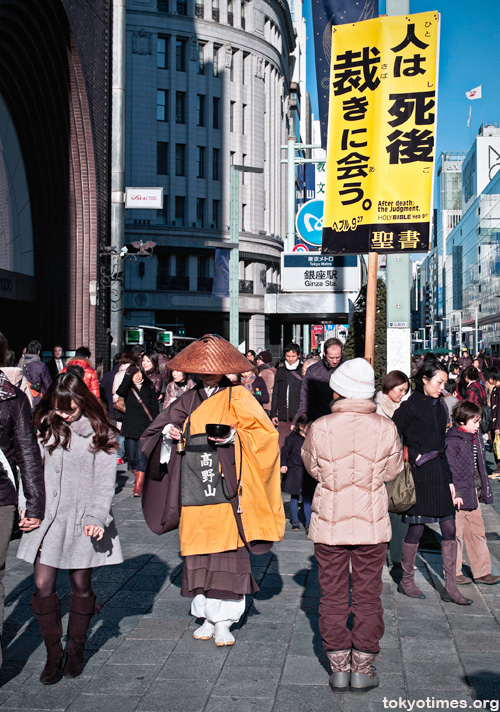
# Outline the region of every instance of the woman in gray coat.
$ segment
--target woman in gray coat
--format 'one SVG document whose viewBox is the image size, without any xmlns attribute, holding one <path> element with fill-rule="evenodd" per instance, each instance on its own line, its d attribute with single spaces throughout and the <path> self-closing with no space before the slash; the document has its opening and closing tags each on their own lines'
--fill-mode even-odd
<svg viewBox="0 0 500 712">
<path fill-rule="evenodd" d="M 32 610 L 37 616 L 47 651 L 47 662 L 40 678 L 42 684 L 52 684 L 64 677 L 77 677 L 81 672 L 83 653 L 90 618 L 96 610 L 96 599 L 91 587 L 92 567 L 123 562 L 119 540 L 111 511 L 116 475 L 116 431 L 103 407 L 78 376 L 68 372 L 56 379 L 34 412 L 34 423 L 38 430 L 44 463 L 46 506 L 43 522 L 37 530 L 23 534 L 17 556 L 34 564 L 35 592 L 32 599 Z M 61 673 L 63 654 L 61 642 L 62 630 L 59 601 L 56 591 L 57 569 L 69 569 L 71 589 L 68 635 L 70 642 L 65 666 Z"/>
</svg>

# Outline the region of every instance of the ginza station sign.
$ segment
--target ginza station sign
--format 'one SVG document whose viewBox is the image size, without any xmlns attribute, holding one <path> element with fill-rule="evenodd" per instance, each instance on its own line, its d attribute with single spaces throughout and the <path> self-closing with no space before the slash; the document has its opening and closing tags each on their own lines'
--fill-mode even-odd
<svg viewBox="0 0 500 712">
<path fill-rule="evenodd" d="M 317 291 L 340 292 L 357 292 L 360 288 L 360 270 L 357 256 L 340 257 L 311 252 L 307 253 L 294 252 L 296 253 L 281 253 L 281 287 L 283 292 L 313 292 Z"/>
<path fill-rule="evenodd" d="M 439 15 L 436 11 L 412 15 L 383 17 L 363 22 L 334 26 L 332 30 L 332 46 L 325 204 L 321 252 L 336 254 L 360 254 L 372 251 L 387 253 L 425 251 L 429 248 L 437 95 Z"/>
</svg>

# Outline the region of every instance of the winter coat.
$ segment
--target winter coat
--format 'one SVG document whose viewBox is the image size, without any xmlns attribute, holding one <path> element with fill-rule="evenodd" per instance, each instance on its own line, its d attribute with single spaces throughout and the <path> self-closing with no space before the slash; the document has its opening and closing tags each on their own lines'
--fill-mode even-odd
<svg viewBox="0 0 500 712">
<path fill-rule="evenodd" d="M 12 384 L 20 389 L 27 397 L 31 408 L 33 405 L 33 398 L 29 384 L 26 378 L 23 374 L 22 369 L 18 367 L 1 367 L 1 370 Z"/>
<path fill-rule="evenodd" d="M 266 384 L 263 378 L 256 376 L 248 380 L 242 377 L 241 383 L 257 400 L 263 407 L 267 404 L 269 404 L 269 396 Z"/>
<path fill-rule="evenodd" d="M 462 510 L 475 510 L 478 506 L 478 501 L 475 478 L 477 473 L 474 458 L 474 438 L 476 442 L 479 475 L 481 479 L 481 495 L 479 501 L 488 504 L 492 503 L 493 497 L 487 473 L 484 442 L 479 431 L 475 434 L 466 432 L 460 428 L 453 426 L 446 434 L 446 455 L 453 477 L 457 497 L 462 497 L 463 501 Z"/>
<path fill-rule="evenodd" d="M 392 419 L 395 412 L 399 407 L 401 403 L 397 403 L 391 400 L 387 394 L 385 394 L 380 390 L 376 395 L 374 400 L 376 405 L 376 413 L 387 417 Z"/>
<path fill-rule="evenodd" d="M 158 399 L 152 383 L 147 379 L 139 390 L 128 373 L 126 374 L 120 386 L 117 391 L 117 395 L 125 399 L 126 411 L 123 415 L 121 434 L 126 438 L 130 438 L 138 440 L 152 421 L 148 416 L 135 394 L 137 394 L 148 410 L 154 420 L 159 412 L 159 408 Z"/>
<path fill-rule="evenodd" d="M 84 370 L 84 381 L 91 392 L 94 395 L 99 399 L 100 397 L 99 383 L 96 370 L 93 367 L 89 361 L 83 358 L 73 358 L 68 360 L 65 367 L 61 372 L 62 373 L 67 371 L 68 366 L 75 365 L 82 367 Z"/>
<path fill-rule="evenodd" d="M 304 377 L 300 394 L 300 400 L 297 412 L 296 417 L 303 413 L 307 413 L 309 420 L 315 420 L 320 417 L 330 413 L 331 405 L 333 398 L 333 393 L 330 387 L 330 379 L 335 370 L 344 362 L 343 355 L 339 363 L 336 367 L 330 366 L 325 358 L 312 365 L 308 368 Z"/>
<path fill-rule="evenodd" d="M 183 385 L 180 385 L 174 381 L 167 384 L 166 389 L 164 403 L 164 409 L 178 398 L 185 392 L 193 388 L 197 384 L 191 379 L 187 379 L 189 380 L 183 382 Z"/>
<path fill-rule="evenodd" d="M 0 506 L 17 505 L 18 467 L 20 474 L 26 502 L 26 517 L 43 518 L 45 506 L 45 493 L 42 462 L 31 415 L 31 408 L 26 396 L 8 380 L 4 373 L 0 369 Z"/>
<path fill-rule="evenodd" d="M 146 373 L 148 378 L 152 383 L 154 388 L 158 398 L 161 393 L 163 386 L 163 379 L 160 373 L 153 369 Z"/>
<path fill-rule="evenodd" d="M 465 394 L 465 399 L 470 401 L 481 407 L 486 404 L 487 400 L 485 387 L 481 383 L 477 381 L 473 381 L 468 384 Z"/>
<path fill-rule="evenodd" d="M 275 380 L 276 369 L 272 367 L 267 364 L 262 364 L 258 370 L 258 374 L 265 382 L 269 397 L 269 401 L 265 404 L 263 406 L 266 412 L 269 413 L 270 411 L 273 395 L 274 386 Z"/>
<path fill-rule="evenodd" d="M 45 363 L 42 362 L 37 354 L 26 354 L 19 362 L 18 367 L 21 368 L 28 381 L 33 384 L 39 383 L 40 388 L 40 392 L 38 396 L 33 395 L 33 405 L 38 404 L 42 397 L 48 390 L 52 382 L 48 369 Z"/>
<path fill-rule="evenodd" d="M 396 428 L 390 419 L 376 414 L 374 401 L 367 399 L 342 399 L 334 402 L 330 415 L 320 418 L 311 425 L 302 449 L 302 457 L 307 470 L 318 483 L 313 499 L 309 538 L 315 542 L 330 545 L 371 545 L 387 542 L 391 539 L 391 531 L 385 482 L 395 479 L 403 468 L 403 450 Z"/>
<path fill-rule="evenodd" d="M 469 356 L 465 357 L 463 356 L 458 359 L 458 363 L 462 372 L 463 371 L 468 367 L 472 365 L 472 360 Z"/>
<path fill-rule="evenodd" d="M 113 386 L 114 378 L 119 369 L 119 365 L 115 365 L 112 370 L 104 373 L 100 381 L 100 395 L 102 404 L 107 407 L 111 417 L 114 417 L 113 400 Z"/>
<path fill-rule="evenodd" d="M 119 540 L 111 509 L 112 500 L 115 492 L 116 470 L 116 452 L 107 453 L 102 451 L 93 454 L 90 449 L 94 432 L 90 422 L 83 414 L 80 419 L 71 424 L 71 440 L 68 451 L 58 446 L 51 455 L 43 446 L 46 499 L 45 517 L 40 528 L 23 533 L 17 555 L 21 559 L 33 563 L 41 546 L 41 563 L 57 568 L 70 569 L 91 568 L 104 565 L 121 563 L 123 559 Z M 100 541 L 84 535 L 83 528 L 87 525 L 96 525 L 104 529 L 104 538 Z"/>
<path fill-rule="evenodd" d="M 447 409 L 440 396 L 435 406 L 432 398 L 424 394 L 422 385 L 417 382 L 416 389 L 408 400 L 402 402 L 394 414 L 393 419 L 403 440 L 403 444 L 408 446 L 409 460 L 412 470 L 416 493 L 416 504 L 404 514 L 437 517 L 453 515 L 455 511 L 449 485 L 452 481 L 452 475 L 445 454 L 445 435 L 448 417 Z M 414 467 L 417 456 L 437 450 L 439 455 L 418 467 Z"/>
<path fill-rule="evenodd" d="M 271 417 L 278 417 L 278 421 L 290 422 L 298 412 L 301 386 L 303 381 L 302 374 L 302 365 L 300 362 L 296 370 L 289 370 L 285 365 L 277 369 L 275 378 L 271 408 Z"/>
<path fill-rule="evenodd" d="M 281 451 L 281 467 L 285 466 L 288 468 L 286 473 L 282 474 L 282 481 L 281 490 L 292 495 L 299 495 L 302 493 L 309 496 L 314 494 L 316 483 L 307 471 L 302 460 L 301 451 L 305 439 L 298 430 L 293 430 L 287 437 Z"/>
</svg>

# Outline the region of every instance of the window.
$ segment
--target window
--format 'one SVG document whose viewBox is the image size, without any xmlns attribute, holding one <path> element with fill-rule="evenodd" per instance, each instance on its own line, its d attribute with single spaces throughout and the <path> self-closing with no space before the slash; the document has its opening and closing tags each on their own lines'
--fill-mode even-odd
<svg viewBox="0 0 500 712">
<path fill-rule="evenodd" d="M 205 126 L 205 95 L 199 94 L 197 96 L 197 126 Z"/>
<path fill-rule="evenodd" d="M 219 0 L 212 0 L 212 19 L 217 22 L 219 22 Z"/>
<path fill-rule="evenodd" d="M 205 71 L 205 62 L 204 58 L 205 48 L 205 44 L 200 42 L 198 44 L 198 74 L 203 75 L 204 75 Z"/>
<path fill-rule="evenodd" d="M 249 53 L 245 53 L 243 54 L 242 67 L 242 84 L 245 84 L 246 82 L 247 68 L 250 60 L 249 59 Z"/>
<path fill-rule="evenodd" d="M 229 26 L 233 26 L 234 21 L 233 4 L 233 0 L 228 0 L 227 11 L 228 21 Z"/>
<path fill-rule="evenodd" d="M 201 228 L 205 227 L 205 202 L 206 202 L 204 198 L 197 198 L 196 215 L 196 227 Z"/>
<path fill-rule="evenodd" d="M 235 57 L 237 50 L 233 50 L 231 53 L 230 64 L 230 81 L 234 81 L 234 75 Z"/>
<path fill-rule="evenodd" d="M 184 72 L 186 71 L 186 51 L 187 43 L 186 39 L 178 38 L 176 40 L 176 70 Z"/>
<path fill-rule="evenodd" d="M 205 162 L 206 150 L 204 146 L 197 146 L 197 178 L 205 178 Z"/>
<path fill-rule="evenodd" d="M 184 226 L 185 222 L 185 197 L 181 196 L 175 196 L 175 226 Z M 178 269 L 177 271 L 177 276 L 180 276 Z M 177 256 L 177 261 L 179 258 Z"/>
<path fill-rule="evenodd" d="M 244 230 L 245 230 L 245 226 L 246 208 L 246 204 L 242 204 L 241 217 L 241 229 Z"/>
<path fill-rule="evenodd" d="M 176 161 L 175 168 L 175 176 L 185 176 L 185 148 L 186 148 L 185 144 L 176 144 L 175 161 Z"/>
<path fill-rule="evenodd" d="M 161 13 L 168 13 L 168 0 L 157 0 L 157 11 Z"/>
<path fill-rule="evenodd" d="M 218 229 L 220 228 L 220 200 L 212 200 L 212 222 L 213 228 Z"/>
<path fill-rule="evenodd" d="M 213 262 L 213 258 L 206 256 L 198 256 L 198 291 L 210 292 L 212 288 L 213 278 L 210 277 L 210 273 Z"/>
<path fill-rule="evenodd" d="M 213 128 L 215 129 L 219 129 L 220 127 L 220 98 L 218 97 L 213 97 Z"/>
<path fill-rule="evenodd" d="M 162 175 L 168 175 L 168 142 L 157 142 L 157 174 Z"/>
<path fill-rule="evenodd" d="M 186 123 L 185 118 L 185 96 L 186 96 L 185 92 L 176 92 L 176 124 L 182 124 Z"/>
<path fill-rule="evenodd" d="M 161 210 L 157 210 L 156 213 L 157 217 L 156 221 L 157 225 L 168 225 L 168 197 L 164 193 L 163 200 L 163 207 Z"/>
<path fill-rule="evenodd" d="M 167 106 L 167 90 L 157 90 L 157 121 L 168 121 Z"/>
<path fill-rule="evenodd" d="M 241 5 L 241 25 L 242 29 L 245 29 L 246 24 L 245 11 L 245 2 L 242 2 Z"/>
<path fill-rule="evenodd" d="M 177 8 L 177 14 L 179 15 L 186 16 L 187 14 L 187 0 L 177 0 L 176 4 Z"/>
<path fill-rule="evenodd" d="M 246 114 L 247 105 L 245 104 L 243 104 L 242 109 L 242 134 L 245 134 L 245 130 Z"/>
<path fill-rule="evenodd" d="M 220 46 L 218 45 L 214 45 L 213 50 L 213 76 L 218 78 L 219 74 L 219 52 Z"/>
<path fill-rule="evenodd" d="M 245 166 L 246 162 L 246 158 L 247 158 L 246 154 L 242 154 L 242 166 Z M 246 184 L 245 183 L 245 171 L 243 171 L 241 172 L 242 180 L 242 185 Z"/>
<path fill-rule="evenodd" d="M 168 69 L 168 44 L 169 38 L 166 36 L 158 35 L 157 42 L 157 68 Z"/>
<path fill-rule="evenodd" d="M 235 107 L 235 103 L 237 102 L 231 101 L 230 104 L 230 118 L 229 116 L 230 122 L 230 132 L 234 132 L 234 123 Z"/>
<path fill-rule="evenodd" d="M 213 180 L 220 180 L 220 154 L 221 152 L 219 148 L 213 148 L 212 165 L 213 168 L 212 175 Z"/>
</svg>

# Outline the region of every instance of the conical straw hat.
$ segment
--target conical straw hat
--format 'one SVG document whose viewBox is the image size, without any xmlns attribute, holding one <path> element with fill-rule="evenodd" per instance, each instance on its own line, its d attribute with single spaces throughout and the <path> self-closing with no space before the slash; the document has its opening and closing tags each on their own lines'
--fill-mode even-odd
<svg viewBox="0 0 500 712">
<path fill-rule="evenodd" d="M 170 370 L 176 370 L 186 373 L 201 374 L 237 374 L 254 369 L 253 364 L 240 353 L 236 347 L 217 334 L 207 334 L 187 346 L 168 363 Z"/>
</svg>

